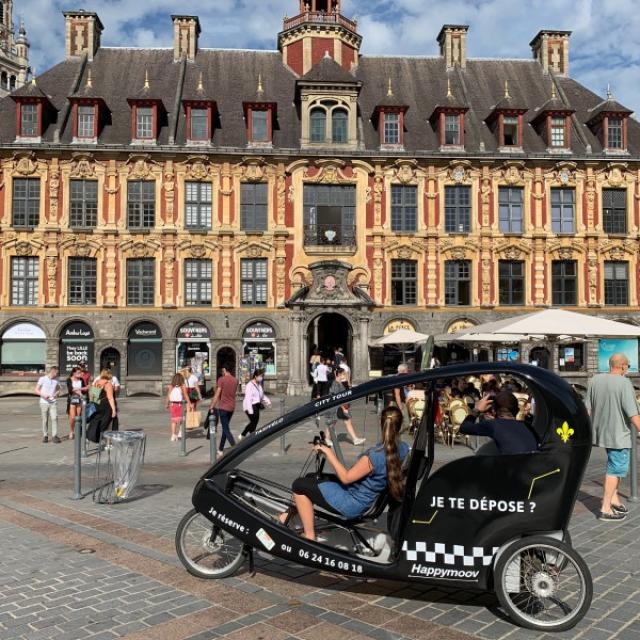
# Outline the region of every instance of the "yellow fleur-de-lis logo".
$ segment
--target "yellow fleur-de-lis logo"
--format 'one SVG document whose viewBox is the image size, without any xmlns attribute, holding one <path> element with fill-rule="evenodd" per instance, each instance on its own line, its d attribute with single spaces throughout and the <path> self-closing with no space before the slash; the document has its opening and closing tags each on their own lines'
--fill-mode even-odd
<svg viewBox="0 0 640 640">
<path fill-rule="evenodd" d="M 556 428 L 556 432 L 560 437 L 564 443 L 567 443 L 571 437 L 574 433 L 574 429 L 570 428 L 567 422 L 565 421 L 562 426 L 557 429 Z"/>
</svg>

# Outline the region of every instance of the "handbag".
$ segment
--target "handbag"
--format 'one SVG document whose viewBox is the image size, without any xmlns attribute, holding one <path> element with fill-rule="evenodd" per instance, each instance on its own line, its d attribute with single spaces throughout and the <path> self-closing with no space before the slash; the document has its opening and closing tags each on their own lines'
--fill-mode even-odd
<svg viewBox="0 0 640 640">
<path fill-rule="evenodd" d="M 190 388 L 188 391 L 188 396 L 190 400 L 190 401 L 195 402 L 200 400 L 200 398 L 198 392 L 195 388 Z"/>
<path fill-rule="evenodd" d="M 69 401 L 71 405 L 80 405 L 82 400 L 82 398 L 76 395 L 72 396 L 71 395 L 70 401 Z"/>
<path fill-rule="evenodd" d="M 186 429 L 195 429 L 200 428 L 201 424 L 201 412 L 197 410 L 187 411 L 186 418 Z"/>
</svg>

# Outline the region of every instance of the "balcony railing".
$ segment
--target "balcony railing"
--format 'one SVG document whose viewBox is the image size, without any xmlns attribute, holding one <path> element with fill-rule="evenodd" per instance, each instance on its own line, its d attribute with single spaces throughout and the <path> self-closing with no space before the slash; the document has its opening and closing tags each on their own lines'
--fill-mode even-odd
<svg viewBox="0 0 640 640">
<path fill-rule="evenodd" d="M 353 31 L 357 31 L 357 21 L 348 19 L 338 13 L 314 12 L 309 11 L 290 18 L 285 18 L 283 30 L 287 30 L 306 23 L 318 23 L 337 24 Z"/>
<path fill-rule="evenodd" d="M 355 226 L 323 224 L 307 224 L 304 229 L 304 238 L 305 246 L 310 247 L 342 248 L 347 249 L 355 248 L 356 244 Z"/>
</svg>

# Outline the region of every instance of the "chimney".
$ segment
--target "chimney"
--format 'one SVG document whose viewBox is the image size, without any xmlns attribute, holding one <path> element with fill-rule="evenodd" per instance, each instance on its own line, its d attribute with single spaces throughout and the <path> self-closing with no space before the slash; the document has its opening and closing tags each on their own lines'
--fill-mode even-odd
<svg viewBox="0 0 640 640">
<path fill-rule="evenodd" d="M 198 16 L 180 15 L 171 15 L 174 28 L 174 61 L 178 61 L 184 59 L 193 62 L 195 58 L 198 47 L 198 37 L 201 31 Z"/>
<path fill-rule="evenodd" d="M 469 25 L 444 25 L 438 35 L 437 40 L 440 47 L 440 53 L 445 59 L 447 70 L 457 66 L 464 69 L 466 65 L 466 42 Z"/>
<path fill-rule="evenodd" d="M 79 57 L 84 55 L 88 55 L 88 60 L 92 60 L 100 45 L 100 37 L 104 27 L 96 13 L 82 10 L 76 11 L 67 11 L 63 12 L 65 19 L 65 30 L 66 58 Z"/>
<path fill-rule="evenodd" d="M 569 39 L 572 31 L 546 30 L 541 30 L 530 43 L 534 57 L 542 66 L 544 73 L 548 73 L 550 71 L 559 76 L 569 76 Z"/>
</svg>

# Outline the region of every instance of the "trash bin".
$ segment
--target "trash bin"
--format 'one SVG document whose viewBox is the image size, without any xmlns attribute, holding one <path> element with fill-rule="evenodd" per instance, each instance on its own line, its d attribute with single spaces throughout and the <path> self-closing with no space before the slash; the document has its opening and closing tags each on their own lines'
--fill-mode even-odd
<svg viewBox="0 0 640 640">
<path fill-rule="evenodd" d="M 127 431 L 105 432 L 102 436 L 102 445 L 99 449 L 96 461 L 96 487 L 93 498 L 95 502 L 112 504 L 130 497 L 136 485 L 144 458 L 146 443 L 146 434 L 140 429 L 139 431 Z"/>
</svg>

